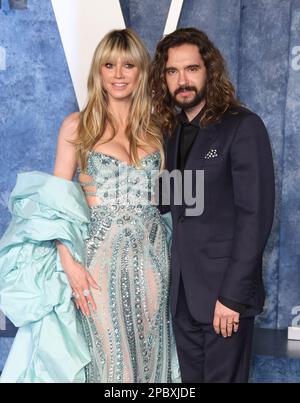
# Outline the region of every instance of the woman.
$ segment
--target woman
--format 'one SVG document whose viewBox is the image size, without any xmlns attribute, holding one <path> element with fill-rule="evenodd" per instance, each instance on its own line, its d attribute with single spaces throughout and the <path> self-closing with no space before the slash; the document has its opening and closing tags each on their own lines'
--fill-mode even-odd
<svg viewBox="0 0 300 403">
<path fill-rule="evenodd" d="M 160 169 L 165 164 L 161 132 L 151 112 L 151 103 L 148 85 L 149 56 L 142 42 L 132 30 L 114 30 L 103 38 L 95 52 L 88 81 L 88 100 L 85 109 L 66 118 L 59 133 L 54 175 L 68 181 L 72 180 L 78 168 L 79 181 L 84 191 L 90 214 L 88 226 L 88 235 L 85 240 L 85 259 L 75 254 L 71 239 L 58 236 L 56 242 L 61 265 L 68 278 L 88 346 L 90 361 L 84 360 L 85 382 L 172 382 L 171 365 L 177 365 L 176 351 L 171 349 L 168 297 L 169 291 L 169 256 L 165 225 L 154 203 L 154 184 Z M 80 351 L 81 356 L 86 357 L 86 351 Z"/>
<path fill-rule="evenodd" d="M 148 74 L 149 58 L 145 47 L 131 30 L 110 32 L 101 42 L 95 53 L 88 82 L 89 96 L 87 105 L 81 114 L 70 115 L 63 125 L 60 135 L 54 174 L 69 179 L 73 177 L 78 159 L 80 174 L 79 178 L 86 193 L 87 201 L 91 209 L 90 238 L 87 242 L 88 272 L 74 261 L 65 247 L 59 246 L 64 268 L 74 292 L 77 304 L 83 314 L 82 319 L 92 358 L 86 373 L 88 382 L 170 382 L 170 363 L 168 325 L 169 260 L 164 227 L 158 211 L 147 199 L 149 188 L 139 185 L 144 175 L 148 176 L 162 164 L 163 149 L 161 133 L 152 116 L 148 85 Z M 122 185 L 130 176 L 135 176 L 136 183 Z M 67 142 L 72 136 L 76 137 L 74 142 L 78 151 Z M 123 201 L 124 192 L 128 197 L 128 203 Z M 137 176 L 137 166 L 143 171 Z"/>
</svg>

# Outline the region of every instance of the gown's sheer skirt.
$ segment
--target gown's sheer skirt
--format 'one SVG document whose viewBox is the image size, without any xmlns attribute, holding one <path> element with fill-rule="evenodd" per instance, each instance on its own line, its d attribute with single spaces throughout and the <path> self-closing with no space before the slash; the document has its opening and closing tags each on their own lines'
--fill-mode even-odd
<svg viewBox="0 0 300 403">
<path fill-rule="evenodd" d="M 142 168 L 138 169 L 103 153 L 93 151 L 89 153 L 87 171 L 79 175 L 80 182 L 85 192 L 91 211 L 90 236 L 86 243 L 87 251 L 87 268 L 100 287 L 101 291 L 91 290 L 98 309 L 88 318 L 81 315 L 84 331 L 89 345 L 92 361 L 86 368 L 86 382 L 91 383 L 128 383 L 171 382 L 171 360 L 169 306 L 169 283 L 170 279 L 169 264 L 170 258 L 166 238 L 166 231 L 158 209 L 153 204 L 153 187 L 149 190 L 144 184 L 159 173 L 160 155 L 157 151 L 142 159 Z"/>
</svg>

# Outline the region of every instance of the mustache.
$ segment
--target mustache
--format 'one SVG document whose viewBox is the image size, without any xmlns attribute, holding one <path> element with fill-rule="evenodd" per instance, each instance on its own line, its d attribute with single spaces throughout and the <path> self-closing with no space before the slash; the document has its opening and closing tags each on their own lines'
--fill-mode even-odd
<svg viewBox="0 0 300 403">
<path fill-rule="evenodd" d="M 188 91 L 193 91 L 197 93 L 197 91 L 196 87 L 192 86 L 183 86 L 179 87 L 179 88 L 175 90 L 174 95 L 175 96 L 181 92 Z"/>
</svg>

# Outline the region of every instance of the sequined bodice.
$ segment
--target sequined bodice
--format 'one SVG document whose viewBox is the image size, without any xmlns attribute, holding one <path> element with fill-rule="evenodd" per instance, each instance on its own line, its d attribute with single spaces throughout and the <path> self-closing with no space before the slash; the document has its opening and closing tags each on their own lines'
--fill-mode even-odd
<svg viewBox="0 0 300 403">
<path fill-rule="evenodd" d="M 84 188 L 86 196 L 96 196 L 99 205 L 114 206 L 146 206 L 153 203 L 154 199 L 154 188 L 157 177 L 159 173 L 160 159 L 160 155 L 159 151 L 152 153 L 141 159 L 141 167 L 139 168 L 122 161 L 118 159 L 100 152 L 90 151 L 89 153 L 86 173 L 93 179 L 87 182 L 81 181 L 80 184 Z M 87 191 L 87 187 L 94 189 Z"/>
</svg>

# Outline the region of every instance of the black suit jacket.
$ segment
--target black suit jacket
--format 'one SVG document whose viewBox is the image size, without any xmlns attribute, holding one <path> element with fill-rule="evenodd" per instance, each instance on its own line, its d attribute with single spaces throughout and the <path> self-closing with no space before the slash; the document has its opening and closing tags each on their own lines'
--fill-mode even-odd
<svg viewBox="0 0 300 403">
<path fill-rule="evenodd" d="M 188 206 L 184 205 L 176 206 L 172 200 L 169 206 L 159 206 L 162 214 L 171 211 L 173 223 L 173 234 L 171 256 L 171 314 L 175 315 L 180 274 L 182 275 L 188 306 L 194 318 L 202 323 L 212 323 L 215 305 L 219 295 L 247 306 L 242 316 L 254 316 L 262 311 L 265 297 L 262 275 L 262 255 L 271 230 L 273 220 L 275 191 L 272 154 L 268 135 L 264 124 L 257 115 L 246 109 L 240 107 L 235 114 L 227 112 L 219 123 L 208 126 L 202 136 L 197 136 L 186 162 L 185 170 L 204 170 L 204 212 L 198 216 L 187 216 L 185 211 Z M 177 168 L 180 128 L 178 125 L 171 137 L 165 137 L 166 170 L 170 172 Z M 210 150 L 216 150 L 217 158 L 205 158 Z"/>
</svg>

